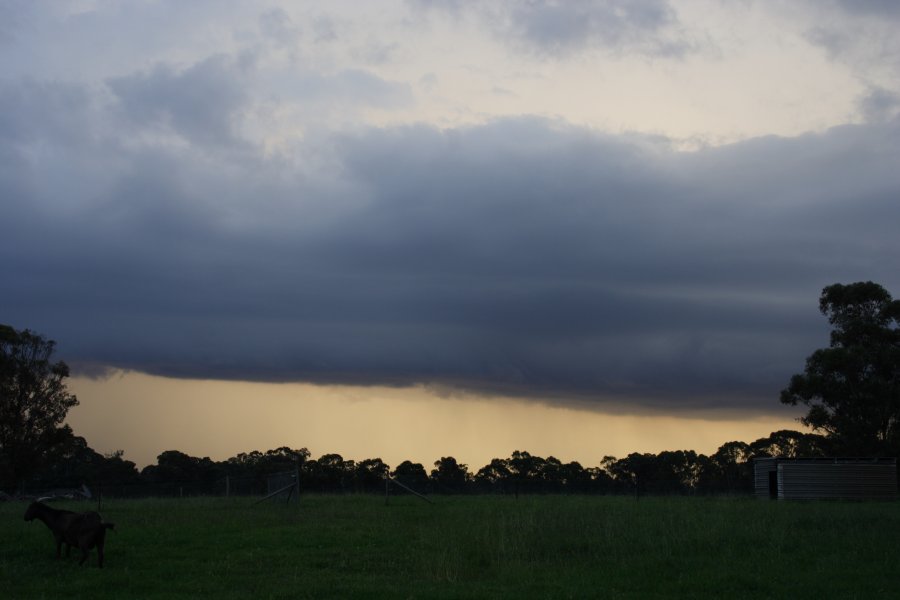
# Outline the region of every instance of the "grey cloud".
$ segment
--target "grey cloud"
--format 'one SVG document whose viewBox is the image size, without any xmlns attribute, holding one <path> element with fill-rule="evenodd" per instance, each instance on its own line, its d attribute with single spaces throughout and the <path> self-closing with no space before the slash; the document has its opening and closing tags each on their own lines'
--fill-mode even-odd
<svg viewBox="0 0 900 600">
<path fill-rule="evenodd" d="M 10 234 L 0 238 L 3 321 L 41 331 L 60 341 L 60 353 L 72 363 L 139 370 L 171 376 L 403 385 L 423 383 L 476 391 L 591 401 L 612 397 L 676 409 L 685 406 L 775 407 L 777 392 L 813 349 L 827 342 L 827 325 L 816 311 L 818 292 L 828 283 L 873 279 L 898 292 L 900 281 L 885 257 L 898 256 L 900 125 L 853 126 L 793 139 L 765 138 L 689 154 L 674 152 L 660 139 L 605 135 L 558 122 L 519 118 L 445 131 L 425 126 L 385 128 L 298 142 L 298 164 L 309 154 L 330 152 L 329 168 L 298 170 L 292 161 L 190 153 L 166 144 L 123 145 L 83 132 L 47 128 L 29 116 L 28 101 L 5 103 L 12 113 L 0 139 L 0 155 L 14 160 L 17 168 L 0 169 L 0 205 Z M 93 168 L 56 174 L 42 156 L 21 145 L 39 132 L 49 142 L 68 135 L 60 153 L 91 156 Z M 167 72 L 137 80 L 167 82 L 179 75 Z M 85 117 L 102 108 L 82 102 Z M 134 119 L 153 130 L 155 118 Z"/>
<path fill-rule="evenodd" d="M 277 8 L 262 14 L 259 18 L 260 30 L 266 38 L 272 40 L 277 46 L 292 49 L 298 41 L 301 34 L 299 28 L 295 26 L 290 17 L 283 9 Z"/>
<path fill-rule="evenodd" d="M 427 0 L 409 0 L 409 4 L 421 12 L 438 11 L 453 15 L 457 19 L 469 12 L 486 25 L 502 40 L 513 44 L 517 49 L 545 56 L 561 57 L 589 49 L 599 49 L 615 53 L 635 53 L 652 56 L 678 57 L 691 50 L 692 45 L 678 29 L 677 15 L 667 0 L 575 0 L 564 2 L 553 0 L 531 0 L 527 2 L 504 1 L 484 4 L 438 3 Z"/>
<path fill-rule="evenodd" d="M 395 43 L 385 44 L 372 40 L 368 43 L 352 51 L 352 55 L 356 58 L 370 65 L 381 65 L 386 64 L 392 61 L 397 52 L 399 45 Z"/>
<path fill-rule="evenodd" d="M 464 0 L 406 0 L 406 5 L 410 7 L 413 11 L 420 12 L 438 11 L 447 13 L 459 16 L 467 6 L 471 7 L 473 3 L 469 3 Z"/>
<path fill-rule="evenodd" d="M 837 29 L 822 27 L 814 27 L 806 32 L 807 39 L 812 43 L 825 49 L 832 61 L 848 53 L 858 42 L 858 37 L 849 34 L 845 31 Z"/>
<path fill-rule="evenodd" d="M 900 4 L 894 0 L 834 0 L 834 3 L 842 10 L 849 14 L 869 17 L 895 19 L 900 18 Z"/>
<path fill-rule="evenodd" d="M 900 94 L 880 87 L 876 87 L 869 90 L 867 94 L 860 100 L 860 111 L 867 122 L 875 123 L 888 121 L 896 117 L 900 111 Z"/>
<path fill-rule="evenodd" d="M 247 145 L 240 133 L 244 118 L 253 111 L 260 111 L 269 99 L 252 97 L 249 91 L 255 78 L 265 76 L 279 103 L 285 106 L 295 105 L 306 112 L 316 111 L 320 114 L 351 112 L 361 107 L 374 107 L 389 110 L 407 107 L 413 103 L 412 89 L 408 84 L 385 80 L 365 70 L 347 69 L 332 73 L 293 70 L 262 74 L 256 68 L 257 55 L 246 53 L 236 59 L 225 56 L 213 56 L 182 69 L 177 69 L 167 64 L 158 64 L 149 71 L 109 79 L 106 83 L 118 102 L 118 115 L 129 134 L 138 140 L 147 135 L 174 134 L 191 144 L 195 151 L 217 149 L 243 152 Z"/>
<path fill-rule="evenodd" d="M 92 118 L 90 113 L 91 95 L 81 86 L 57 82 L 41 82 L 26 80 L 14 85 L 0 85 L 0 140 L 22 144 L 44 141 L 69 146 L 74 142 L 80 142 L 89 134 Z"/>
<path fill-rule="evenodd" d="M 335 42 L 338 38 L 337 26 L 333 19 L 326 16 L 321 16 L 314 19 L 312 23 L 312 27 L 315 34 L 316 42 L 320 43 Z"/>
<path fill-rule="evenodd" d="M 154 127 L 175 132 L 192 141 L 202 143 L 225 144 L 235 141 L 235 122 L 247 98 L 241 84 L 243 66 L 224 56 L 214 56 L 180 71 L 164 64 L 158 65 L 149 72 L 109 79 L 107 84 L 118 98 L 125 115 L 141 127 Z"/>
<path fill-rule="evenodd" d="M 0 47 L 20 35 L 25 25 L 29 20 L 29 13 L 33 8 L 30 3 L 25 0 L 9 0 L 0 4 Z"/>
<path fill-rule="evenodd" d="M 586 47 L 598 47 L 610 49 L 640 49 L 651 54 L 683 54 L 685 47 L 681 44 L 664 41 L 659 36 L 661 29 L 676 22 L 674 13 L 666 0 L 615 0 L 599 2 L 591 0 L 580 0 L 573 2 L 557 2 L 550 0 L 541 0 L 527 3 L 513 3 L 507 15 L 508 21 L 506 25 L 509 33 L 528 45 L 550 55 L 564 55 Z"/>
<path fill-rule="evenodd" d="M 330 106 L 341 105 L 368 106 L 389 109 L 403 108 L 411 105 L 413 101 L 412 91 L 409 84 L 385 80 L 367 71 L 359 69 L 346 69 L 333 74 L 309 73 L 296 77 L 280 86 L 287 96 L 301 103 L 324 103 Z"/>
<path fill-rule="evenodd" d="M 812 23 L 805 35 L 809 41 L 825 49 L 831 59 L 850 63 L 864 81 L 870 78 L 869 72 L 885 67 L 893 72 L 900 63 L 900 46 L 896 32 L 896 22 L 900 17 L 900 3 L 889 0 L 882 1 L 878 0 L 835 0 L 831 2 L 808 2 L 806 6 Z"/>
</svg>

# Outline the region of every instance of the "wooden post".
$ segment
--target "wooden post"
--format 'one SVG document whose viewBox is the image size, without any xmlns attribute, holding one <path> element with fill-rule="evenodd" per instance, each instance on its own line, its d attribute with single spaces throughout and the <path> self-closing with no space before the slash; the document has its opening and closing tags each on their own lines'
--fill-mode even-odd
<svg viewBox="0 0 900 600">
<path fill-rule="evenodd" d="M 225 479 L 225 494 L 226 498 L 230 498 L 230 476 L 226 474 Z"/>
<path fill-rule="evenodd" d="M 386 507 L 388 505 L 389 493 L 389 478 L 387 473 L 384 474 L 385 488 L 385 503 Z"/>
<path fill-rule="evenodd" d="M 299 507 L 300 501 L 300 471 L 299 466 L 295 466 L 295 484 L 297 503 Z"/>
</svg>

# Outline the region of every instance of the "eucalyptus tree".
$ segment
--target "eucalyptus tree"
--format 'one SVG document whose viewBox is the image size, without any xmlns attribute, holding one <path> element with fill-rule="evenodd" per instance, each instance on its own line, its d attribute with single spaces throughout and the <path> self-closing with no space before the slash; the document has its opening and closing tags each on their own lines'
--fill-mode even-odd
<svg viewBox="0 0 900 600">
<path fill-rule="evenodd" d="M 65 380 L 69 377 L 69 368 L 64 361 L 52 361 L 56 343 L 28 329 L 18 331 L 9 325 L 0 325 L 0 476 L 5 484 L 18 485 L 37 471 L 53 448 L 64 441 L 71 432 L 63 428 L 63 423 L 70 408 L 78 404 L 77 397 L 68 391 Z"/>
<path fill-rule="evenodd" d="M 832 326 L 829 347 L 817 350 L 807 358 L 804 372 L 793 376 L 787 388 L 781 392 L 781 403 L 793 405 L 802 404 L 810 408 L 800 422 L 827 435 L 837 451 L 847 454 L 896 455 L 900 449 L 900 301 L 896 300 L 880 285 L 869 281 L 846 285 L 836 284 L 825 287 L 820 297 L 820 309 Z"/>
</svg>

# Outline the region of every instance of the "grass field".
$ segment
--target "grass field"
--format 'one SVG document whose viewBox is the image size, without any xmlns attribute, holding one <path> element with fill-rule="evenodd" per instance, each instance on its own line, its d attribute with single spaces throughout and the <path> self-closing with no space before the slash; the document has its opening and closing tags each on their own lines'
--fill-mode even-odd
<svg viewBox="0 0 900 600">
<path fill-rule="evenodd" d="M 900 503 L 795 503 L 759 501 L 748 498 L 647 498 L 555 496 L 525 497 L 438 497 L 432 506 L 412 497 L 392 498 L 388 506 L 377 496 L 302 496 L 300 504 L 262 504 L 254 507 L 247 498 L 107 500 L 101 512 L 117 526 L 108 536 L 105 569 L 97 569 L 93 552 L 90 567 L 78 567 L 76 558 L 55 560 L 52 536 L 41 522 L 23 522 L 25 503 L 0 504 L 0 598 L 40 598 L 504 598 L 896 598 L 900 597 Z M 85 511 L 96 505 L 67 503 L 66 508 Z"/>
</svg>

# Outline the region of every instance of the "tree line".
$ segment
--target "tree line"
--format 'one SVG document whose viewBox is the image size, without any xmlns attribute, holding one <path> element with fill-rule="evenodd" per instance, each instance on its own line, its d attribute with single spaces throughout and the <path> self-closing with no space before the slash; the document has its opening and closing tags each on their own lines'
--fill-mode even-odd
<svg viewBox="0 0 900 600">
<path fill-rule="evenodd" d="M 603 458 L 597 467 L 584 467 L 576 462 L 564 463 L 552 456 L 545 458 L 516 450 L 509 458 L 497 458 L 475 471 L 450 456 L 440 458 L 431 468 L 406 460 L 392 469 L 378 457 L 357 462 L 332 453 L 313 459 L 307 449 L 278 448 L 264 452 L 243 453 L 219 462 L 170 450 L 159 455 L 157 463 L 139 470 L 119 452 L 101 456 L 63 422 L 69 409 L 79 403 L 64 385 L 70 371 L 64 361 L 52 361 L 55 343 L 34 332 L 0 324 L 0 489 L 20 489 L 22 485 L 79 485 L 85 482 L 114 482 L 123 490 L 130 486 L 214 485 L 224 479 L 256 482 L 260 487 L 270 473 L 297 470 L 305 490 L 323 492 L 383 490 L 385 473 L 413 489 L 442 493 L 496 492 L 505 493 L 595 492 L 600 493 L 741 493 L 752 489 L 751 458 L 765 456 L 898 456 L 900 452 L 900 304 L 881 286 L 870 281 L 846 285 L 836 284 L 823 288 L 818 307 L 832 327 L 829 346 L 809 355 L 803 372 L 793 376 L 780 395 L 781 403 L 806 406 L 809 412 L 798 420 L 813 432 L 779 431 L 751 443 L 730 441 L 709 456 L 686 450 Z"/>
<path fill-rule="evenodd" d="M 577 461 L 564 462 L 552 456 L 544 457 L 517 450 L 506 458 L 494 458 L 476 471 L 451 456 L 439 458 L 430 468 L 407 459 L 392 468 L 379 457 L 353 461 L 331 452 L 314 459 L 306 448 L 294 449 L 287 447 L 238 454 L 223 461 L 189 455 L 174 449 L 159 454 L 156 463 L 139 469 L 120 452 L 104 455 L 92 450 L 83 438 L 71 434 L 52 459 L 28 483 L 34 489 L 77 488 L 85 484 L 108 495 L 176 494 L 185 490 L 190 494 L 223 493 L 225 477 L 241 484 L 236 493 L 264 494 L 268 477 L 276 473 L 299 472 L 301 490 L 320 493 L 384 493 L 386 475 L 421 493 L 448 494 L 490 493 L 517 495 L 554 493 L 603 494 L 737 494 L 753 492 L 752 458 L 775 456 L 826 456 L 829 448 L 826 437 L 784 429 L 750 443 L 730 441 L 709 456 L 689 450 L 637 453 L 621 458 L 606 455 L 596 467 L 584 467 Z"/>
</svg>

